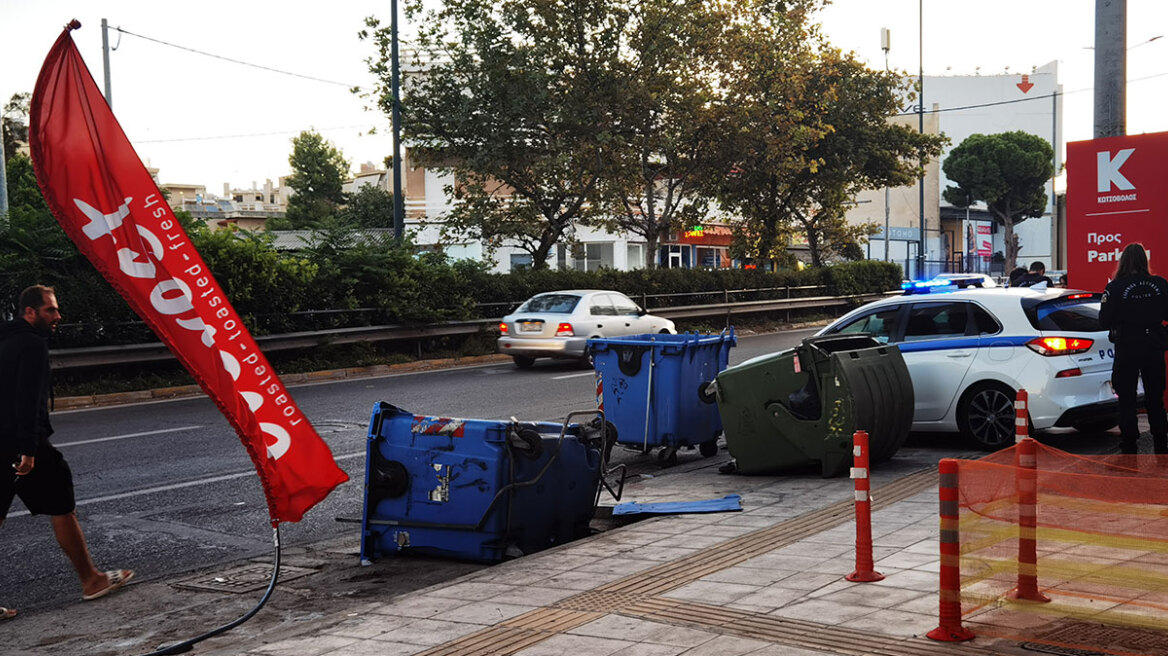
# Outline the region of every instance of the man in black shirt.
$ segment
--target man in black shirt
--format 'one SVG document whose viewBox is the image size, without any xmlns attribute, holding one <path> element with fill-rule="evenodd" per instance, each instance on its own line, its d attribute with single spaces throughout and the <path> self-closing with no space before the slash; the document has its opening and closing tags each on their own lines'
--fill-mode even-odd
<svg viewBox="0 0 1168 656">
<path fill-rule="evenodd" d="M 0 525 L 7 514 L 14 497 L 19 496 L 31 514 L 49 514 L 56 539 L 76 570 L 82 586 L 83 599 L 90 600 L 99 598 L 123 586 L 134 574 L 131 570 L 100 571 L 94 564 L 76 515 L 72 473 L 62 454 L 48 441 L 53 431 L 49 415 L 50 392 L 48 338 L 56 328 L 61 316 L 53 288 L 36 285 L 23 291 L 19 299 L 17 318 L 0 326 L 0 457 L 12 465 L 13 473 L 0 473 Z M 8 619 L 16 614 L 12 609 L 0 608 L 0 619 Z"/>
<path fill-rule="evenodd" d="M 1146 254 L 1141 244 L 1133 243 L 1124 248 L 1114 279 L 1108 283 L 1102 296 L 1099 318 L 1102 327 L 1109 329 L 1109 336 L 1114 345 L 1115 359 L 1113 364 L 1112 385 L 1119 399 L 1120 413 L 1121 448 L 1124 454 L 1137 454 L 1138 429 L 1136 404 L 1138 379 L 1143 379 L 1145 405 L 1156 454 L 1168 454 L 1168 421 L 1163 403 L 1165 387 L 1165 348 L 1168 344 L 1168 335 L 1163 324 L 1168 318 L 1168 280 L 1149 273 Z"/>
<path fill-rule="evenodd" d="M 1048 287 L 1053 285 L 1052 279 L 1045 275 L 1045 265 L 1040 261 L 1033 261 L 1030 266 L 1028 273 L 1020 278 L 1017 284 L 1010 286 L 1028 287 L 1042 283 L 1046 283 Z"/>
</svg>

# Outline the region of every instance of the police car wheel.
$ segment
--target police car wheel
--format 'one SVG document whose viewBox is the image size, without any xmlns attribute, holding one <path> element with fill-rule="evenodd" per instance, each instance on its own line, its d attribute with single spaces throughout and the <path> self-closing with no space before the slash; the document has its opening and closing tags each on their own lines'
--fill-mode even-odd
<svg viewBox="0 0 1168 656">
<path fill-rule="evenodd" d="M 997 450 L 1013 444 L 1015 440 L 1015 391 L 1000 383 L 988 382 L 979 384 L 969 389 L 962 398 L 958 410 L 958 426 L 963 436 L 985 450 Z"/>
</svg>

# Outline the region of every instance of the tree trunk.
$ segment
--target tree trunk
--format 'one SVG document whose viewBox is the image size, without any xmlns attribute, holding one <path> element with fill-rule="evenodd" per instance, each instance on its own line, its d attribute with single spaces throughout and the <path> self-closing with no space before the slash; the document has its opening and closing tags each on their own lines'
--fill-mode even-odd
<svg viewBox="0 0 1168 656">
<path fill-rule="evenodd" d="M 805 225 L 804 232 L 808 242 L 808 248 L 811 261 L 811 266 L 817 268 L 822 266 L 822 259 L 818 231 L 811 229 Z"/>
<path fill-rule="evenodd" d="M 1020 249 L 1018 243 L 1018 238 L 1014 231 L 1014 223 L 1011 217 L 1006 216 L 1003 222 L 1004 231 L 1005 273 L 1007 274 L 1017 267 L 1017 256 Z"/>
<path fill-rule="evenodd" d="M 651 269 L 656 268 L 656 254 L 658 242 L 658 237 L 656 233 L 654 233 L 647 237 L 646 244 L 646 252 L 644 256 L 644 264 L 647 269 Z"/>
</svg>

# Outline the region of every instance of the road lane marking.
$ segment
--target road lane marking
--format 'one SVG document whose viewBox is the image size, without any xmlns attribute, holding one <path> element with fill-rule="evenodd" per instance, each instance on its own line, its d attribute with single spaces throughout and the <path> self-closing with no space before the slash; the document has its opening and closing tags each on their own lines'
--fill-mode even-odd
<svg viewBox="0 0 1168 656">
<path fill-rule="evenodd" d="M 552 377 L 551 380 L 558 380 L 572 378 L 587 376 L 595 376 L 595 371 L 586 372 L 574 374 L 570 374 Z"/>
<path fill-rule="evenodd" d="M 222 482 L 257 475 L 256 471 L 252 470 L 200 479 L 121 493 L 86 499 L 77 500 L 75 505 L 80 506 L 135 497 L 193 487 L 201 485 Z M 333 457 L 335 461 L 347 460 L 358 457 L 365 457 L 365 451 Z M 6 516 L 10 518 L 30 515 L 29 511 L 24 510 L 16 512 L 11 512 Z"/>
<path fill-rule="evenodd" d="M 192 430 L 204 427 L 200 425 L 190 426 L 142 432 L 77 441 L 58 444 L 52 444 L 59 449 L 66 447 L 84 445 L 126 439 L 145 436 Z"/>
</svg>

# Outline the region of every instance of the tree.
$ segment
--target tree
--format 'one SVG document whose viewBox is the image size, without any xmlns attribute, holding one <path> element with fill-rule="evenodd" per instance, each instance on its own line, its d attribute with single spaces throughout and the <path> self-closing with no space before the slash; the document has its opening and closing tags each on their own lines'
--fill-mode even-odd
<svg viewBox="0 0 1168 656">
<path fill-rule="evenodd" d="M 0 117 L 0 130 L 3 134 L 3 156 L 6 162 L 14 157 L 20 144 L 28 142 L 28 128 L 27 124 L 31 94 L 26 92 L 14 94 L 3 107 L 3 111 Z"/>
<path fill-rule="evenodd" d="M 844 213 L 857 192 L 865 189 L 904 185 L 916 178 L 929 158 L 940 154 L 944 137 L 923 134 L 888 120 L 899 112 L 903 89 L 900 75 L 870 70 L 851 55 L 822 44 L 816 28 L 806 26 L 807 14 L 785 12 L 746 25 L 728 42 L 725 83 L 739 111 L 732 137 L 722 143 L 738 155 L 733 172 L 715 179 L 720 202 L 744 216 L 742 228 L 759 257 L 769 259 L 782 254 L 786 240 L 798 233 L 806 240 L 812 265 L 821 267 L 829 257 L 842 257 L 873 229 L 847 224 Z M 765 10 L 766 2 L 754 5 L 755 13 Z"/>
<path fill-rule="evenodd" d="M 429 12 L 417 40 L 425 71 L 407 79 L 403 92 L 403 131 L 418 161 L 434 169 L 453 172 L 457 182 L 447 191 L 456 201 L 456 210 L 445 218 L 444 235 L 478 238 L 491 250 L 510 239 L 532 255 L 534 268 L 544 268 L 555 245 L 572 237 L 576 224 L 589 222 L 598 212 L 597 187 L 608 161 L 604 146 L 613 139 L 610 114 L 616 88 L 609 72 L 619 52 L 621 30 L 628 18 L 616 2 L 564 0 L 446 0 Z M 381 110 L 391 112 L 389 30 L 370 17 L 361 36 L 377 45 L 377 55 L 369 60 L 370 70 L 380 79 L 375 94 Z M 413 16 L 422 12 L 422 2 L 414 0 L 407 7 Z"/>
<path fill-rule="evenodd" d="M 303 132 L 293 140 L 293 151 L 289 159 L 293 172 L 286 181 L 295 193 L 288 199 L 287 222 L 294 228 L 315 227 L 328 218 L 335 216 L 338 208 L 346 200 L 342 188 L 350 166 L 339 150 L 314 130 Z"/>
<path fill-rule="evenodd" d="M 706 214 L 707 203 L 701 192 L 701 182 L 712 169 L 721 169 L 717 141 L 722 139 L 724 111 L 718 102 L 712 69 L 720 35 L 729 16 L 718 3 L 695 0 L 648 0 L 628 4 L 629 19 L 622 35 L 621 56 L 614 72 L 620 91 L 611 99 L 614 109 L 613 171 L 600 182 L 608 228 L 641 236 L 647 242 L 645 267 L 653 267 L 657 260 L 657 244 L 673 230 L 699 223 Z"/>
<path fill-rule="evenodd" d="M 349 223 L 357 227 L 366 228 L 392 228 L 394 224 L 394 209 L 393 194 L 375 185 L 364 185 L 357 191 L 350 194 L 347 203 L 341 212 L 341 217 Z"/>
<path fill-rule="evenodd" d="M 957 185 L 948 187 L 943 192 L 943 199 L 957 207 L 967 207 L 974 202 L 985 202 L 993 219 L 1004 226 L 1005 256 L 1005 271 L 1015 269 L 1020 245 L 1013 226 L 1029 218 L 1040 217 L 1045 213 L 1048 198 L 1045 186 L 1053 174 L 1053 149 L 1045 139 L 1021 130 L 990 135 L 972 134 L 951 151 L 943 164 L 945 175 Z"/>
</svg>

